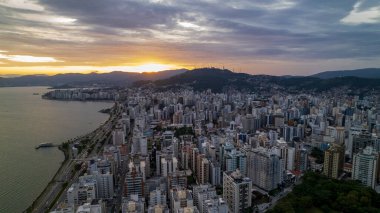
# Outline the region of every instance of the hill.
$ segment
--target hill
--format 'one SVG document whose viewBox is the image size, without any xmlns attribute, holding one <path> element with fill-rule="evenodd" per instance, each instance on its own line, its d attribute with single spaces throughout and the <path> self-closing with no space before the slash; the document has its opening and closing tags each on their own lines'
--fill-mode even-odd
<svg viewBox="0 0 380 213">
<path fill-rule="evenodd" d="M 306 173 L 302 179 L 302 183 L 294 187 L 292 192 L 278 202 L 274 208 L 268 211 L 268 213 L 287 212 L 344 212 L 348 213 L 367 212 L 379 212 L 380 206 L 380 195 L 370 188 L 362 185 L 356 181 L 333 180 L 321 175 L 313 173 Z"/>
<path fill-rule="evenodd" d="M 380 68 L 368 68 L 364 69 L 350 70 L 332 71 L 329 71 L 318 73 L 314 75 L 310 76 L 313 77 L 315 77 L 323 79 L 327 79 L 341 77 L 347 77 L 351 76 L 351 77 L 370 78 L 380 78 Z"/>
<path fill-rule="evenodd" d="M 224 87 L 233 86 L 239 89 L 243 89 L 250 86 L 250 83 L 247 81 L 251 75 L 243 73 L 233 73 L 232 71 L 224 69 L 208 68 L 202 68 L 200 69 L 196 69 L 189 71 L 183 73 L 166 79 L 156 81 L 155 84 L 158 86 L 170 86 L 168 87 L 177 86 L 190 86 L 197 90 L 213 89 L 218 91 Z"/>
<path fill-rule="evenodd" d="M 380 89 L 380 79 L 369 79 L 354 77 L 344 77 L 325 79 L 314 77 L 292 77 L 288 76 L 284 77 L 279 76 L 257 75 L 251 75 L 243 73 L 235 73 L 229 70 L 213 68 L 202 68 L 200 69 L 190 70 L 178 75 L 166 79 L 149 82 L 155 86 L 162 88 L 191 87 L 196 90 L 212 89 L 213 91 L 220 92 L 227 88 L 232 88 L 240 90 L 269 91 L 275 88 L 279 90 L 284 90 L 292 92 L 313 91 L 323 91 L 340 88 L 364 91 L 376 89 Z M 138 86 L 148 83 L 148 82 L 139 82 Z"/>
<path fill-rule="evenodd" d="M 99 73 L 81 74 L 77 73 L 63 74 L 59 74 L 51 76 L 43 75 L 31 75 L 23 76 L 12 78 L 0 78 L 0 87 L 19 86 L 43 86 L 64 87 L 87 86 L 91 86 L 95 85 L 102 86 L 127 86 L 132 84 L 133 82 L 143 80 L 156 80 L 168 78 L 175 75 L 182 73 L 186 71 L 185 69 L 181 69 L 177 70 L 170 70 L 158 72 L 144 73 L 139 73 L 116 71 L 108 73 Z"/>
<path fill-rule="evenodd" d="M 60 74 L 52 76 L 42 75 L 34 75 L 11 78 L 0 78 L 0 87 L 11 86 L 52 86 L 57 88 L 74 87 L 108 86 L 129 86 L 133 85 L 137 86 L 150 85 L 163 89 L 190 87 L 196 90 L 202 90 L 211 89 L 215 92 L 220 92 L 227 89 L 235 89 L 239 90 L 269 92 L 273 90 L 299 93 L 300 92 L 316 92 L 325 91 L 333 89 L 343 89 L 358 94 L 363 94 L 369 91 L 380 91 L 380 78 L 365 78 L 350 76 L 327 78 L 322 78 L 314 76 L 280 76 L 258 75 L 252 75 L 244 73 L 236 73 L 226 69 L 208 68 L 199 68 L 201 69 L 188 70 L 184 69 L 176 70 L 172 70 L 150 73 L 137 73 L 116 71 L 108 73 L 72 74 Z M 377 72 L 372 70 L 371 72 Z"/>
</svg>

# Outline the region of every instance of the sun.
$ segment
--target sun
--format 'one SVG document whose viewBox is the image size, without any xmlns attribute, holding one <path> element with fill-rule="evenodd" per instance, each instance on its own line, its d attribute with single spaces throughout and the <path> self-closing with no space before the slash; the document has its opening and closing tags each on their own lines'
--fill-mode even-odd
<svg viewBox="0 0 380 213">
<path fill-rule="evenodd" d="M 146 64 L 138 65 L 134 67 L 135 72 L 156 72 L 160 71 L 167 70 L 175 68 L 175 66 L 174 65 L 170 65 L 154 63 L 148 63 Z"/>
<path fill-rule="evenodd" d="M 179 67 L 178 66 L 170 64 L 152 63 L 141 63 L 143 64 L 131 65 L 126 65 L 112 66 L 104 67 L 97 69 L 100 71 L 106 72 L 115 71 L 134 72 L 142 73 L 145 72 L 156 72 L 173 69 L 177 69 Z"/>
</svg>

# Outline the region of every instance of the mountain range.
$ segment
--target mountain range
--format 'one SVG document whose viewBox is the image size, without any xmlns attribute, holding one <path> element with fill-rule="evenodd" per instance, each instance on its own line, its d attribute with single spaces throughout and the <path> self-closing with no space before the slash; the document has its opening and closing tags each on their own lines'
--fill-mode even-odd
<svg viewBox="0 0 380 213">
<path fill-rule="evenodd" d="M 150 83 L 155 86 L 165 88 L 182 87 L 186 86 L 191 87 L 197 90 L 202 90 L 210 88 L 214 91 L 221 91 L 227 88 L 232 88 L 240 90 L 251 90 L 270 91 L 273 89 L 288 91 L 288 92 L 313 91 L 318 92 L 338 88 L 343 88 L 347 90 L 358 90 L 354 92 L 361 92 L 376 89 L 380 89 L 380 78 L 362 78 L 353 76 L 335 77 L 324 79 L 311 76 L 302 77 L 298 76 L 299 77 L 260 75 L 251 75 L 244 73 L 237 73 L 227 70 L 222 70 L 214 68 L 204 68 L 200 69 L 197 69 L 173 76 L 169 78 L 155 81 Z"/>
<path fill-rule="evenodd" d="M 380 78 L 380 69 L 378 68 L 367 68 L 363 69 L 351 70 L 329 71 L 322 72 L 312 75 L 312 77 L 318 77 L 316 78 L 326 79 L 340 77 L 351 77 L 370 78 Z"/>
<path fill-rule="evenodd" d="M 172 76 L 180 74 L 186 71 L 186 69 L 180 69 L 176 70 L 170 70 L 159 72 L 142 73 L 128 72 L 116 71 L 108 73 L 95 73 L 83 74 L 77 73 L 63 74 L 59 74 L 51 76 L 45 75 L 29 75 L 12 78 L 0 78 L 0 87 L 15 86 L 42 86 L 65 87 L 71 87 L 94 86 L 128 86 L 137 81 L 152 80 L 156 80 L 168 78 Z"/>
<path fill-rule="evenodd" d="M 310 76 L 281 76 L 259 75 L 252 75 L 244 73 L 236 73 L 226 69 L 208 68 L 200 68 L 202 69 L 186 70 L 187 69 L 172 70 L 150 73 L 140 73 L 124 72 L 118 71 L 107 73 L 73 74 L 60 74 L 52 76 L 42 75 L 33 75 L 10 78 L 0 78 L 0 87 L 13 86 L 51 86 L 56 88 L 75 87 L 112 86 L 153 85 L 157 87 L 168 88 L 188 86 L 197 90 L 212 89 L 215 91 L 220 91 L 224 88 L 233 88 L 241 90 L 263 90 L 267 91 L 273 88 L 280 88 L 297 91 L 308 90 L 319 91 L 345 87 L 351 89 L 365 89 L 369 90 L 376 89 L 380 89 L 380 69 L 372 68 L 356 70 L 332 71 L 323 72 Z"/>
</svg>

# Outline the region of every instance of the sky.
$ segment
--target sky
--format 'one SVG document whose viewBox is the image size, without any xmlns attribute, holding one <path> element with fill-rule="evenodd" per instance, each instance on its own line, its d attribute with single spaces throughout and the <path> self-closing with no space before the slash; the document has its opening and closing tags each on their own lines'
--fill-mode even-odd
<svg viewBox="0 0 380 213">
<path fill-rule="evenodd" d="M 307 75 L 323 71 L 376 67 L 380 67 L 380 0 L 375 0 L 0 0 L 0 75 L 49 74 L 76 72 L 109 72 L 114 70 L 143 72 L 182 68 L 223 67 L 239 72 L 254 74 L 287 75 Z"/>
</svg>

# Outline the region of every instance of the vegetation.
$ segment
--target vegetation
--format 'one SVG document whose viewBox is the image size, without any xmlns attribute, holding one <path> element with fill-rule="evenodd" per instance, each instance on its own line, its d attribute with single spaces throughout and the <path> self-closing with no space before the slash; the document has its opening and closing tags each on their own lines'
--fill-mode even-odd
<svg viewBox="0 0 380 213">
<path fill-rule="evenodd" d="M 191 185 L 196 184 L 196 181 L 193 175 L 189 176 L 187 176 L 187 185 Z"/>
<path fill-rule="evenodd" d="M 295 186 L 292 192 L 282 199 L 279 202 L 273 209 L 268 211 L 271 213 L 294 212 L 298 213 L 307 212 L 327 212 L 364 213 L 379 212 L 380 206 L 380 195 L 370 188 L 362 185 L 356 181 L 347 181 L 328 179 L 327 177 L 311 172 L 304 175 L 302 184 Z"/>
<path fill-rule="evenodd" d="M 314 147 L 311 152 L 310 156 L 311 156 L 315 158 L 316 158 L 316 163 L 321 164 L 324 162 L 324 152 L 318 148 Z"/>
<path fill-rule="evenodd" d="M 274 189 L 268 192 L 269 195 L 271 196 L 275 196 L 280 193 L 280 189 L 279 188 L 275 188 L 277 189 Z"/>
<path fill-rule="evenodd" d="M 79 171 L 80 170 L 82 165 L 80 163 L 76 163 L 74 167 L 75 171 Z"/>
<path fill-rule="evenodd" d="M 217 195 L 222 195 L 223 193 L 223 187 L 221 186 L 216 186 L 216 191 Z"/>
<path fill-rule="evenodd" d="M 249 207 L 245 209 L 244 208 L 243 213 L 252 213 L 254 209 L 252 208 L 254 207 Z"/>
<path fill-rule="evenodd" d="M 268 195 L 260 193 L 259 191 L 254 191 L 252 192 L 253 194 L 253 203 L 256 205 L 265 203 L 269 203 L 270 201 L 270 197 Z"/>
<path fill-rule="evenodd" d="M 364 78 L 347 76 L 345 77 L 337 77 L 326 79 L 322 79 L 311 76 L 303 77 L 281 76 L 255 75 L 251 75 L 243 73 L 235 73 L 229 70 L 225 70 L 214 68 L 202 68 L 185 72 L 167 79 L 159 80 L 152 83 L 157 86 L 168 89 L 187 87 L 191 87 L 195 90 L 203 90 L 210 89 L 217 93 L 227 89 L 247 90 L 250 91 L 265 90 L 272 89 L 274 85 L 287 90 L 288 91 L 313 91 L 317 92 L 322 91 L 327 91 L 332 89 L 345 88 L 359 94 L 365 91 L 372 91 L 372 89 L 380 89 L 380 79 L 372 78 Z"/>
<path fill-rule="evenodd" d="M 182 127 L 178 129 L 177 129 L 174 134 L 174 136 L 178 138 L 183 135 L 193 135 L 195 134 L 192 128 L 193 127 Z"/>
<path fill-rule="evenodd" d="M 62 144 L 62 145 L 58 147 L 64 154 L 65 158 L 64 162 L 62 163 L 67 162 L 65 161 L 69 159 L 69 142 L 65 142 L 63 143 Z"/>
</svg>

